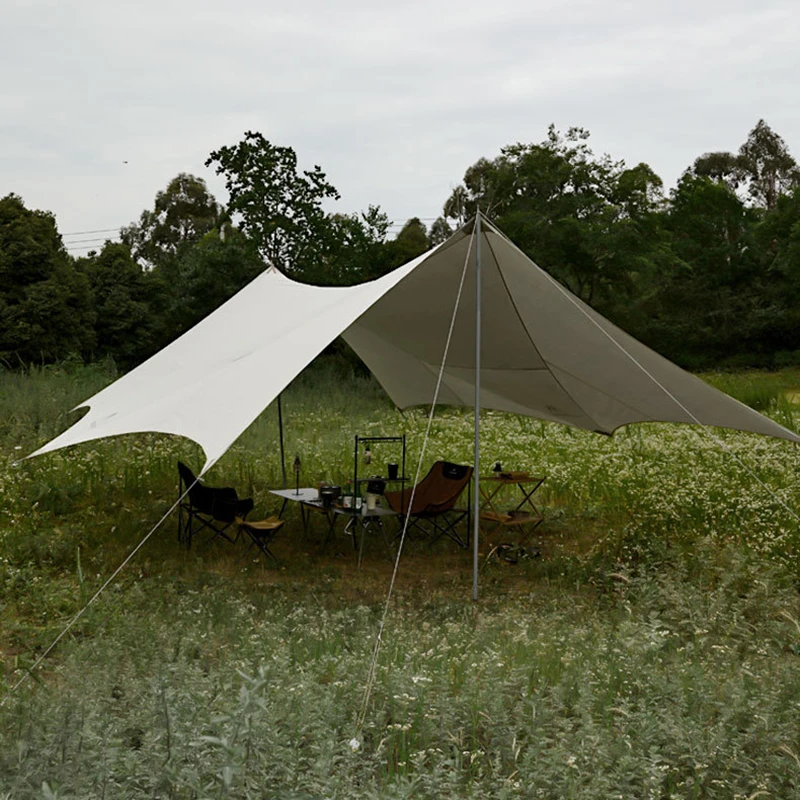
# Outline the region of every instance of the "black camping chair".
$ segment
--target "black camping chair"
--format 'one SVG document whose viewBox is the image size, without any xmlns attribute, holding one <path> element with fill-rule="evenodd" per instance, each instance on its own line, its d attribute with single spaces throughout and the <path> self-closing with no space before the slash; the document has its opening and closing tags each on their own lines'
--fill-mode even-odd
<svg viewBox="0 0 800 800">
<path fill-rule="evenodd" d="M 389 492 L 385 492 L 385 498 L 392 509 L 401 515 L 409 517 L 408 530 L 417 528 L 432 536 L 431 544 L 443 536 L 447 536 L 463 548 L 468 547 L 470 510 L 469 491 L 473 467 L 442 461 L 437 461 L 415 488 Z M 457 507 L 457 503 L 465 488 L 469 489 L 466 507 Z M 467 535 L 464 539 L 458 532 L 458 524 L 467 519 Z M 411 505 L 412 491 L 414 496 Z"/>
<path fill-rule="evenodd" d="M 203 485 L 185 464 L 178 462 L 179 480 L 179 495 L 182 499 L 179 505 L 179 542 L 190 548 L 193 537 L 205 529 L 212 531 L 212 537 L 221 536 L 230 542 L 236 541 L 225 533 L 230 526 L 245 519 L 247 514 L 253 509 L 254 504 L 252 498 L 240 499 L 234 488 L 214 488 Z"/>
</svg>

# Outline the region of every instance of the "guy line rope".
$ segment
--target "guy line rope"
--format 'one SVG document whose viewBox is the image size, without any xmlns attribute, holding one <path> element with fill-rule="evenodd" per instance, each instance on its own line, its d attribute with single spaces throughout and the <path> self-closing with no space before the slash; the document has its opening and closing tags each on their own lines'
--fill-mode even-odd
<svg viewBox="0 0 800 800">
<path fill-rule="evenodd" d="M 0 702 L 0 707 L 4 706 L 6 702 L 35 671 L 91 606 L 114 580 L 183 500 L 199 479 L 198 477 L 164 514 L 149 532 L 145 535 L 95 593 L 70 620 L 54 640 L 36 660 L 32 666 L 26 669 L 23 675 Z M 410 503 L 413 503 L 414 493 L 419 476 L 445 366 L 472 245 L 472 238 L 470 240 L 452 318 L 450 324 L 441 367 L 438 378 L 419 461 L 417 467 Z M 357 732 L 361 730 L 369 699 L 374 683 L 376 663 L 388 609 L 397 573 L 408 524 L 406 517 L 397 556 L 375 647 L 362 709 L 357 726 Z"/>
<path fill-rule="evenodd" d="M 36 660 L 30 668 L 26 669 L 22 677 L 13 685 L 8 693 L 0 702 L 0 707 L 4 706 L 7 700 L 34 672 L 60 641 L 104 591 L 144 545 L 181 502 L 199 480 L 198 477 L 168 510 L 155 525 L 134 548 L 103 584 L 78 612 L 74 615 L 61 632 L 40 656 Z"/>
<path fill-rule="evenodd" d="M 547 277 L 562 294 L 605 336 L 671 400 L 719 447 L 736 461 L 743 470 L 767 492 L 774 500 L 796 520 L 800 522 L 800 514 L 791 507 L 766 484 L 734 451 L 730 449 L 724 441 L 712 431 L 709 426 L 704 424 L 666 387 L 619 342 L 612 336 L 590 315 L 586 311 L 564 287 L 549 275 L 545 273 Z"/>
<path fill-rule="evenodd" d="M 369 702 L 376 678 L 377 662 L 380 650 L 391 598 L 396 579 L 409 522 L 408 513 L 405 517 L 394 565 L 393 571 L 379 626 L 368 674 L 362 705 L 357 718 L 354 736 L 349 743 L 352 750 L 357 751 L 360 747 L 360 736 L 368 711 Z M 414 482 L 409 501 L 408 510 L 412 507 L 416 490 L 419 480 L 428 440 L 446 364 L 448 354 L 473 244 L 475 229 L 473 227 L 473 234 L 470 239 L 462 271 L 439 371 L 414 478 Z M 477 228 L 477 215 L 475 224 Z"/>
<path fill-rule="evenodd" d="M 545 273 L 560 292 L 605 336 L 628 358 L 714 441 L 723 451 L 727 453 L 782 507 L 796 520 L 800 521 L 800 515 L 781 498 L 760 478 L 715 434 L 705 425 L 622 345 L 591 317 L 558 282 Z M 0 708 L 35 671 L 64 637 L 153 535 L 186 496 L 194 484 L 191 485 L 175 502 L 148 533 L 141 540 L 88 601 L 70 620 L 54 640 L 0 701 Z M 361 707 L 356 723 L 355 735 L 349 744 L 355 751 L 361 746 L 358 737 L 362 731 L 376 677 L 377 662 L 389 607 L 398 571 L 409 520 L 406 516 L 374 648 Z M 470 239 L 458 289 L 433 398 L 415 474 L 409 505 L 412 506 L 425 454 L 448 354 L 472 248 L 474 234 Z"/>
</svg>

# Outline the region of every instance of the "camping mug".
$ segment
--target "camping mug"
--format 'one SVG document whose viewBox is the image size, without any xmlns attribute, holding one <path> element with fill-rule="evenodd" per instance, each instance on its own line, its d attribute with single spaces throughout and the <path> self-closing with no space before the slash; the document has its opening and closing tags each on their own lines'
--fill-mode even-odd
<svg viewBox="0 0 800 800">
<path fill-rule="evenodd" d="M 387 463 L 387 471 L 388 479 L 393 480 L 398 478 L 398 463 Z"/>
</svg>

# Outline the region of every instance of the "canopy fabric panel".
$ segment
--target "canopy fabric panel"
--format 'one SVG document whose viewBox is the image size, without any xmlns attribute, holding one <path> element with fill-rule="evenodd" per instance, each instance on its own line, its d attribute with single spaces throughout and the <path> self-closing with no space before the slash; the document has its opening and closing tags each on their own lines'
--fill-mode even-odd
<svg viewBox="0 0 800 800">
<path fill-rule="evenodd" d="M 187 437 L 201 445 L 207 459 L 202 473 L 206 472 L 295 376 L 364 311 L 424 259 L 424 255 L 376 281 L 352 287 L 318 287 L 294 282 L 273 269 L 267 270 L 209 316 L 145 362 L 72 410 L 89 407 L 89 411 L 74 425 L 31 455 L 38 455 L 72 445 L 106 437 L 139 432 L 159 432 Z"/>
<path fill-rule="evenodd" d="M 147 361 L 76 408 L 90 407 L 82 420 L 32 454 L 37 455 L 90 440 L 137 432 L 158 432 L 184 436 L 197 442 L 206 453 L 205 473 L 282 390 L 337 336 L 343 335 L 400 408 L 431 403 L 453 314 L 454 328 L 438 402 L 446 404 L 473 406 L 475 379 L 474 367 L 476 250 L 471 224 L 456 232 L 448 241 L 378 280 L 351 287 L 316 287 L 295 282 L 269 269 L 204 320 Z M 750 431 L 800 442 L 800 437 L 690 375 L 628 335 L 576 298 L 536 265 L 489 222 L 482 218 L 481 249 L 482 296 L 481 407 L 523 414 L 608 434 L 624 424 L 646 421 L 693 422 Z M 456 300 L 463 273 L 465 283 L 457 309 Z"/>
<path fill-rule="evenodd" d="M 797 435 L 682 370 L 609 322 L 544 272 L 490 223 L 483 219 L 481 256 L 482 294 L 481 406 L 540 418 L 608 434 L 625 424 L 647 421 L 698 423 L 755 432 L 800 442 Z M 446 337 L 465 263 L 467 268 L 438 402 L 459 405 L 473 405 L 475 380 L 474 364 L 476 247 L 470 247 L 471 232 L 464 227 L 355 321 L 343 335 L 401 408 L 430 403 L 442 361 Z"/>
</svg>

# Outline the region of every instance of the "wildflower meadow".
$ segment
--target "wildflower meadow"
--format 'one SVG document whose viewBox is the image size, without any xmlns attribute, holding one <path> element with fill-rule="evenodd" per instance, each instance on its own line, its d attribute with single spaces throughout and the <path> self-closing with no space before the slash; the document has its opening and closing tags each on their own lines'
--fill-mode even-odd
<svg viewBox="0 0 800 800">
<path fill-rule="evenodd" d="M 347 536 L 321 549 L 325 529 L 317 520 L 306 533 L 295 508 L 273 545 L 278 565 L 237 543 L 197 541 L 189 552 L 179 546 L 174 512 L 34 671 L 32 665 L 178 498 L 177 459 L 199 469 L 204 460 L 197 444 L 155 434 L 100 441 L 25 461 L 23 457 L 78 417 L 68 410 L 114 378 L 113 365 L 66 365 L 0 376 L 0 798 L 711 798 L 800 797 L 800 452 L 792 443 L 738 432 L 667 424 L 634 425 L 607 437 L 492 411 L 482 412 L 482 461 L 547 477 L 536 497 L 545 519 L 512 562 L 498 558 L 496 544 L 514 534 L 503 532 L 480 543 L 480 600 L 470 600 L 472 556 L 451 541 L 406 540 L 391 601 L 386 604 L 397 540 L 367 539 L 361 569 Z M 345 482 L 351 469 L 353 435 L 407 435 L 409 475 L 424 474 L 435 459 L 472 463 L 472 415 L 463 409 L 438 408 L 424 454 L 428 409 L 396 410 L 372 379 L 336 365 L 316 364 L 283 393 L 287 462 L 300 455 L 302 483 Z M 231 485 L 256 502 L 253 519 L 278 512 L 280 504 L 268 490 L 282 485 L 275 405 L 256 421 L 206 478 L 210 485 Z M 704 377 L 793 430 L 800 421 L 800 372 Z"/>
</svg>

